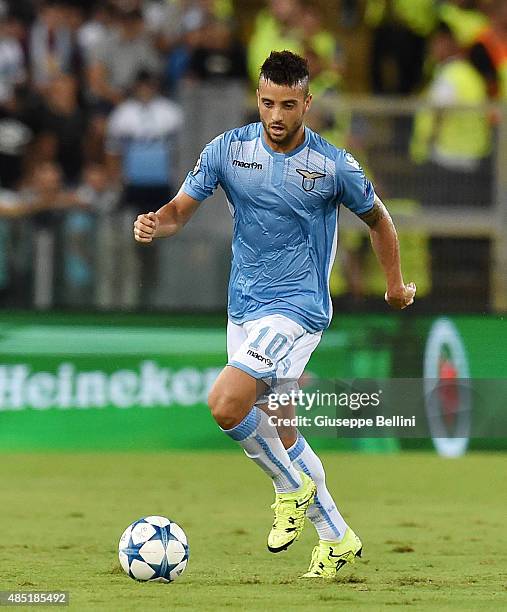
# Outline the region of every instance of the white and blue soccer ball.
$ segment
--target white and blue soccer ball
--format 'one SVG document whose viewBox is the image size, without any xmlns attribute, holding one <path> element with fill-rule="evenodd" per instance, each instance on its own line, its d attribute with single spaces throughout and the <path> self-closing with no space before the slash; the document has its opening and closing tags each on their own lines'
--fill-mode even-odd
<svg viewBox="0 0 507 612">
<path fill-rule="evenodd" d="M 158 516 L 147 516 L 132 523 L 123 533 L 119 542 L 119 561 L 124 571 L 132 578 L 136 580 L 168 583 L 173 581 L 183 573 L 187 565 L 189 554 L 189 549 L 186 534 L 178 524 L 164 517 Z"/>
</svg>

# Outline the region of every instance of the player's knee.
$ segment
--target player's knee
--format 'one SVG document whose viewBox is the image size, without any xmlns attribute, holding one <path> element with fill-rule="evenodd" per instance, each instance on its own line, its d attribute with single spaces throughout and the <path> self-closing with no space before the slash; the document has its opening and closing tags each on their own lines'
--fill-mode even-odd
<svg viewBox="0 0 507 612">
<path fill-rule="evenodd" d="M 237 402 L 231 396 L 212 389 L 209 394 L 208 399 L 208 403 L 212 416 L 220 427 L 224 429 L 229 429 L 238 424 L 238 415 Z"/>
</svg>

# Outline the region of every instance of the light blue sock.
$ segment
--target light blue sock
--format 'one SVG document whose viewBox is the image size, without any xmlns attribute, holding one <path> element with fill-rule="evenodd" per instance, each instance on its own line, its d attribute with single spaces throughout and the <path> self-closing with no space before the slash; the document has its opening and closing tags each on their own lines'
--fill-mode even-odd
<svg viewBox="0 0 507 612">
<path fill-rule="evenodd" d="M 324 469 L 321 461 L 302 435 L 298 431 L 298 437 L 295 444 L 288 449 L 289 456 L 294 466 L 311 477 L 317 486 L 317 491 L 314 502 L 307 511 L 307 516 L 313 524 L 321 540 L 332 541 L 340 541 L 345 534 L 347 526 L 326 486 Z"/>
<path fill-rule="evenodd" d="M 255 405 L 242 421 L 233 428 L 223 431 L 242 446 L 246 455 L 256 463 L 272 478 L 276 493 L 284 493 L 296 491 L 302 484 L 300 474 L 292 462 L 278 435 L 276 427 L 270 423 L 268 415 Z"/>
</svg>

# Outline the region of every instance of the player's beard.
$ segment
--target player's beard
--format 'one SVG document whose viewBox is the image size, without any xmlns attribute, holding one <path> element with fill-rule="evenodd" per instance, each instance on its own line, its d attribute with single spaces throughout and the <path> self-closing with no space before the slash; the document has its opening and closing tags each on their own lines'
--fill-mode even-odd
<svg viewBox="0 0 507 612">
<path fill-rule="evenodd" d="M 279 135 L 273 134 L 270 129 L 268 124 L 261 117 L 261 120 L 265 133 L 270 141 L 274 143 L 279 146 L 283 146 L 289 144 L 294 137 L 301 128 L 303 124 L 303 119 L 301 118 L 298 123 L 289 130 L 284 123 L 285 132 L 283 132 Z"/>
</svg>

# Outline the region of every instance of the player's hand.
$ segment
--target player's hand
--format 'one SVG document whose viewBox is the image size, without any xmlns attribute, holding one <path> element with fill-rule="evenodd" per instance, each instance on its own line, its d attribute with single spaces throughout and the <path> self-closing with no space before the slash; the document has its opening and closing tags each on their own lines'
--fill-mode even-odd
<svg viewBox="0 0 507 612">
<path fill-rule="evenodd" d="M 160 222 L 155 212 L 150 212 L 148 213 L 139 215 L 134 223 L 134 237 L 137 242 L 144 243 L 151 243 L 156 234 Z"/>
<path fill-rule="evenodd" d="M 414 302 L 416 291 L 416 286 L 414 282 L 410 282 L 398 290 L 388 290 L 385 294 L 385 300 L 390 306 L 396 309 L 403 309 L 410 305 Z"/>
</svg>

